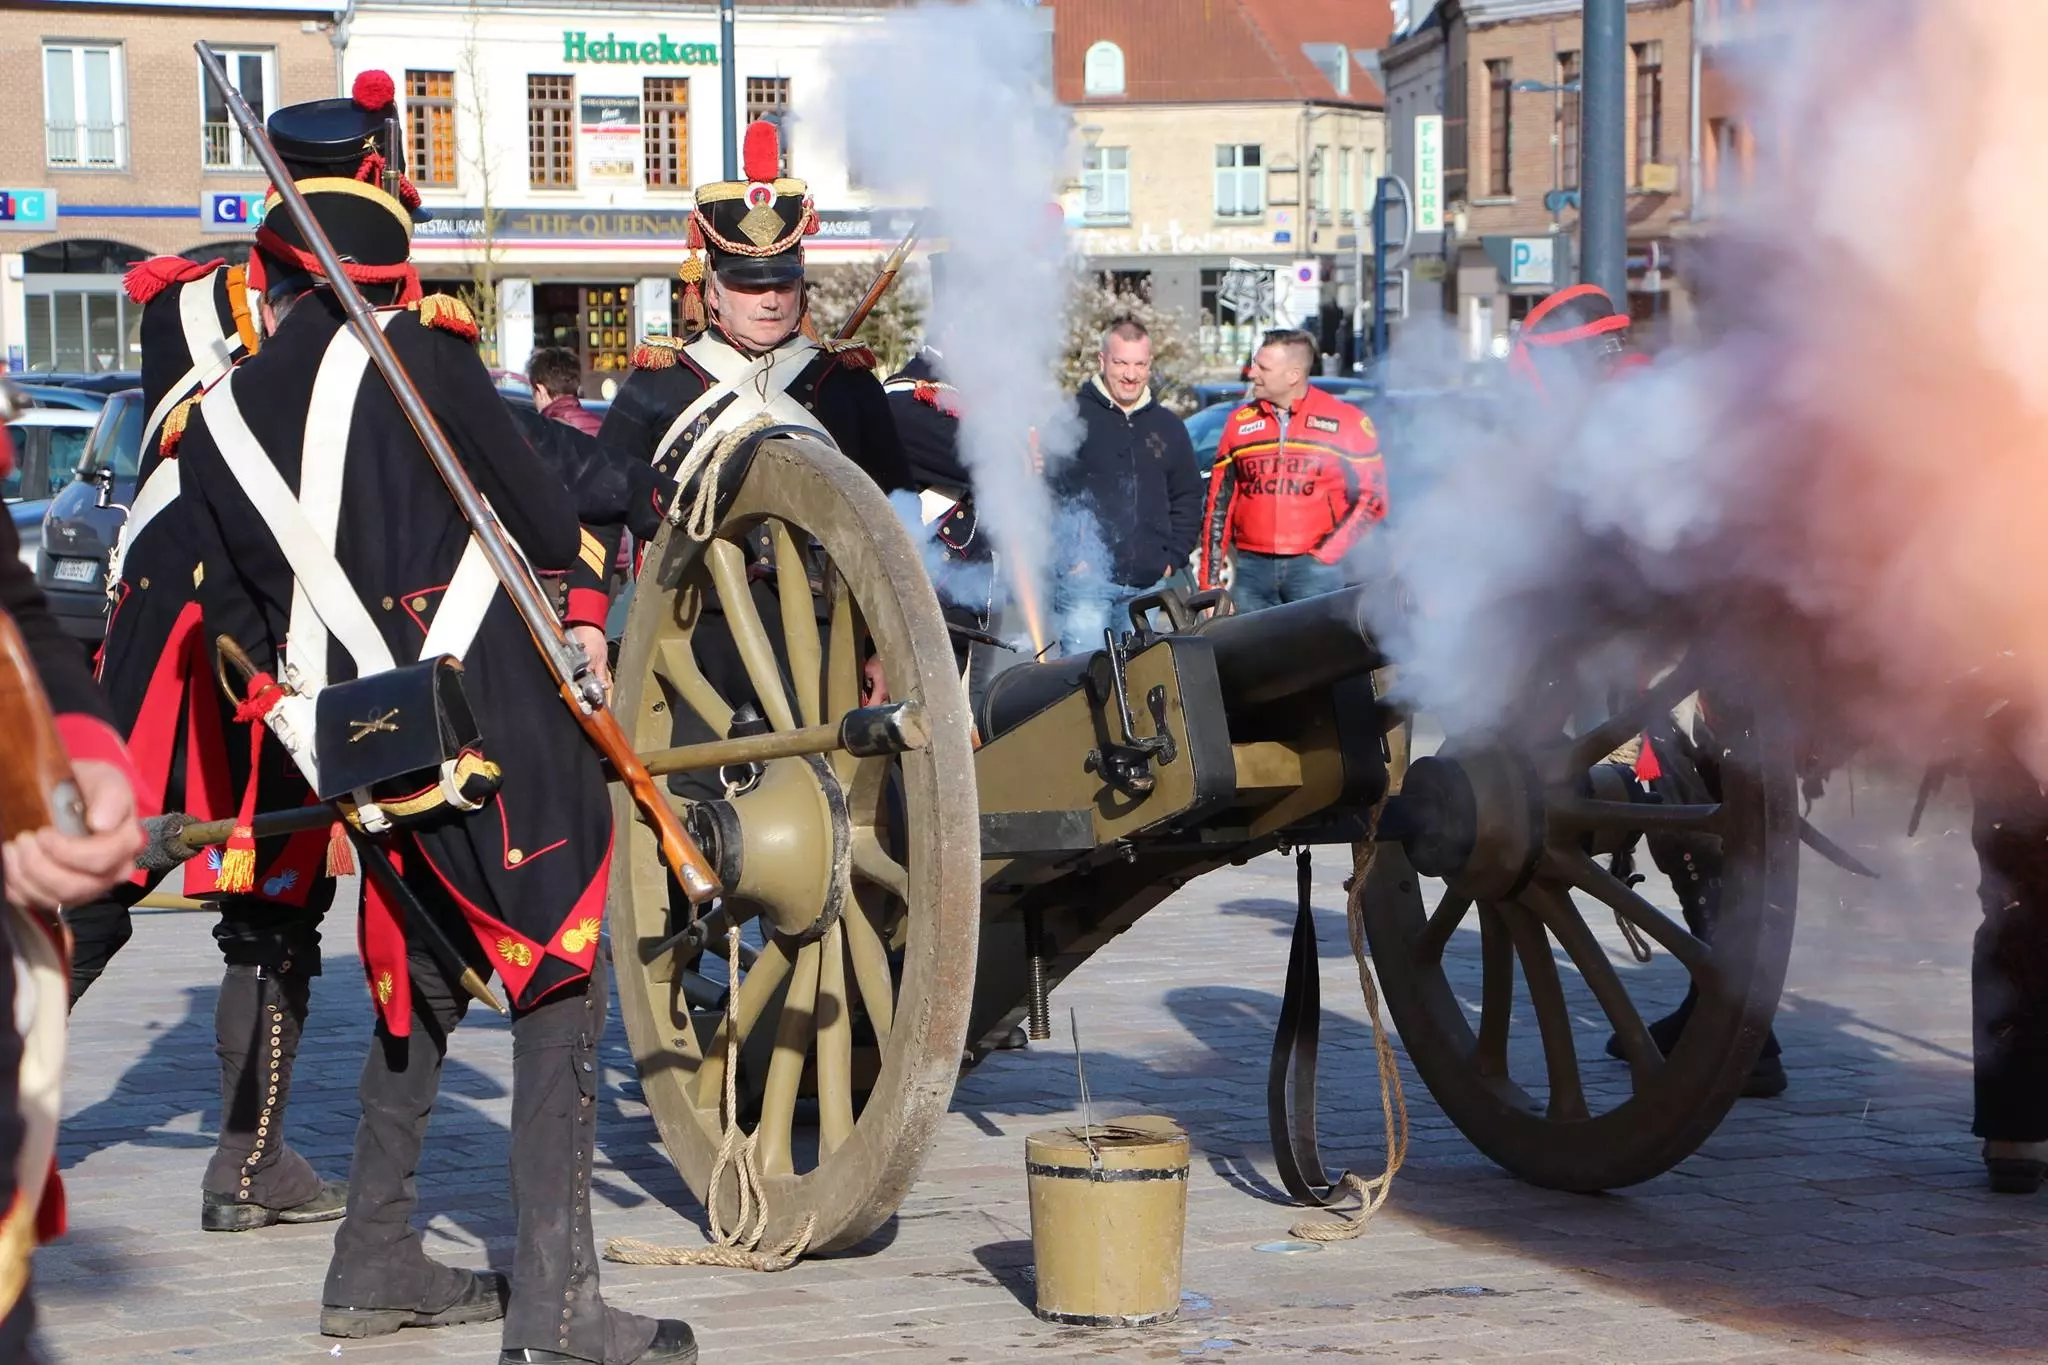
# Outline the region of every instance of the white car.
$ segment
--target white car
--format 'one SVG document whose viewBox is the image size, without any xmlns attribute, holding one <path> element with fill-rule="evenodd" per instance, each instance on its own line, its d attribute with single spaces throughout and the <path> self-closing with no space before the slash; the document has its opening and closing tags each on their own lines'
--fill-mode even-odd
<svg viewBox="0 0 2048 1365">
<path fill-rule="evenodd" d="M 8 425 L 14 448 L 13 467 L 0 487 L 0 492 L 17 527 L 21 544 L 20 559 L 33 569 L 41 542 L 43 519 L 53 496 L 71 481 L 98 418 L 98 412 L 63 408 L 31 408 L 20 411 Z"/>
</svg>

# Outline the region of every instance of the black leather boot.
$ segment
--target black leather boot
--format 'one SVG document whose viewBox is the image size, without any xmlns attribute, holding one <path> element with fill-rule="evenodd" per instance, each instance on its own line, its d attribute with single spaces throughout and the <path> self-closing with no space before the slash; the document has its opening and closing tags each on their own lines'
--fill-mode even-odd
<svg viewBox="0 0 2048 1365">
<path fill-rule="evenodd" d="M 230 965 L 224 974 L 216 1009 L 217 1052 L 221 1069 L 222 1106 L 219 1142 L 203 1180 L 201 1227 L 208 1231 L 245 1231 L 279 1224 L 329 1221 L 343 1216 L 346 1183 L 323 1180 L 285 1140 L 283 1131 L 293 1066 L 307 1009 L 309 985 L 305 978 L 249 965 Z"/>
<path fill-rule="evenodd" d="M 694 1339 L 685 1323 L 651 1319 L 605 1306 L 601 1295 L 590 1207 L 590 1174 L 594 1158 L 599 1040 L 607 1017 L 608 971 L 600 953 L 584 994 L 558 997 L 518 1016 L 514 1024 L 514 1080 L 511 1169 L 517 1235 L 511 1302 L 507 1314 L 500 1361 L 523 1365 L 535 1362 L 628 1365 L 641 1362 L 681 1365 L 697 1358 Z"/>
<path fill-rule="evenodd" d="M 359 1084 L 361 1112 L 356 1136 L 346 1217 L 338 1230 L 323 1293 L 320 1329 L 323 1335 L 353 1337 L 383 1335 L 406 1328 L 490 1321 L 503 1317 L 509 1286 L 502 1275 L 447 1267 L 429 1258 L 411 1218 L 417 1206 L 416 1173 L 441 1074 L 447 1034 L 464 1012 L 431 959 L 411 961 L 414 1014 L 411 1037 L 401 1040 L 377 1029 Z"/>
</svg>

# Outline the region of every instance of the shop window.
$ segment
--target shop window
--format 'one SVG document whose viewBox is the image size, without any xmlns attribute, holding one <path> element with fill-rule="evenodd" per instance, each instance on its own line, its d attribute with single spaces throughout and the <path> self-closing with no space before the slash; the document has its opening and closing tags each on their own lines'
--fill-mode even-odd
<svg viewBox="0 0 2048 1365">
<path fill-rule="evenodd" d="M 1455 203 L 1466 199 L 1469 182 L 1469 91 L 1468 68 L 1461 62 L 1451 68 L 1447 81 L 1444 118 L 1444 189 L 1446 202 Z"/>
<path fill-rule="evenodd" d="M 1129 152 L 1127 148 L 1090 146 L 1085 150 L 1083 179 L 1085 194 L 1084 216 L 1088 222 L 1099 224 L 1127 224 L 1130 220 L 1129 179 Z"/>
<path fill-rule="evenodd" d="M 1215 211 L 1218 218 L 1259 217 L 1264 213 L 1264 170 L 1262 164 L 1262 147 L 1258 144 L 1226 144 L 1215 147 Z"/>
<path fill-rule="evenodd" d="M 748 125 L 762 118 L 773 118 L 778 124 L 781 154 L 781 175 L 791 175 L 793 162 L 788 123 L 785 118 L 790 106 L 790 79 L 786 77 L 747 77 L 745 83 L 746 119 Z"/>
<path fill-rule="evenodd" d="M 35 372 L 104 373 L 137 367 L 140 359 L 125 355 L 128 332 L 125 297 L 118 289 L 66 290 L 26 295 L 27 367 Z M 139 325 L 140 308 L 133 310 Z"/>
<path fill-rule="evenodd" d="M 629 284 L 537 285 L 534 290 L 534 343 L 536 347 L 560 347 L 576 353 L 583 372 L 583 397 L 602 398 L 606 382 L 623 383 L 636 341 L 633 286 Z"/>
<path fill-rule="evenodd" d="M 1124 52 L 1116 43 L 1100 40 L 1089 47 L 1084 58 L 1084 93 L 1088 96 L 1117 96 L 1125 93 L 1126 85 Z"/>
<path fill-rule="evenodd" d="M 575 77 L 566 75 L 528 75 L 528 110 L 530 186 L 541 189 L 574 189 L 576 182 L 574 161 L 576 128 Z"/>
<path fill-rule="evenodd" d="M 643 79 L 643 103 L 645 183 L 649 188 L 686 189 L 690 186 L 688 139 L 689 79 L 684 77 L 648 77 Z"/>
<path fill-rule="evenodd" d="M 1663 161 L 1663 95 L 1662 46 L 1659 40 L 1633 44 L 1636 71 L 1635 92 L 1635 173 L 1632 183 L 1638 186 L 1644 185 L 1644 167 Z"/>
<path fill-rule="evenodd" d="M 207 76 L 202 65 L 199 71 L 201 90 L 203 159 L 205 169 L 259 172 L 261 168 L 253 151 L 248 147 L 229 112 L 226 97 Z M 215 49 L 231 81 L 260 121 L 266 118 L 271 107 L 274 84 L 274 55 L 271 49 Z"/>
<path fill-rule="evenodd" d="M 49 44 L 43 47 L 45 90 L 46 159 L 51 167 L 117 169 L 125 165 L 127 137 L 122 47 L 117 44 L 79 44 Z"/>
<path fill-rule="evenodd" d="M 1488 97 L 1488 115 L 1489 195 L 1498 198 L 1512 197 L 1513 192 L 1512 166 L 1513 144 L 1512 134 L 1513 104 L 1512 65 L 1507 59 L 1486 62 L 1489 86 Z"/>
<path fill-rule="evenodd" d="M 454 71 L 410 70 L 405 71 L 406 114 L 408 122 L 408 170 L 417 185 L 433 187 L 454 187 L 458 181 L 457 142 L 457 119 Z"/>
</svg>

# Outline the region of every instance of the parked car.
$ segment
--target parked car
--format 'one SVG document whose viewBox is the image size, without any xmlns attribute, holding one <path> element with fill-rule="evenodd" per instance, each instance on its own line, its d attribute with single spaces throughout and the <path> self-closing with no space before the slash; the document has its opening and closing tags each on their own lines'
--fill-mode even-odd
<svg viewBox="0 0 2048 1365">
<path fill-rule="evenodd" d="M 9 427 L 14 438 L 15 460 L 0 490 L 20 535 L 22 562 L 34 567 L 45 515 L 56 492 L 65 486 L 88 444 L 97 414 L 68 408 L 32 408 L 18 414 Z"/>
<path fill-rule="evenodd" d="M 104 395 L 140 385 L 142 379 L 138 371 L 120 371 L 91 373 L 50 371 L 46 372 L 25 372 L 18 377 L 18 383 L 74 388 Z"/>
<path fill-rule="evenodd" d="M 105 636 L 108 603 L 105 589 L 112 548 L 136 493 L 144 422 L 143 393 L 138 387 L 111 394 L 81 453 L 66 472 L 68 481 L 50 503 L 40 536 L 41 550 L 35 562 L 37 580 L 61 626 L 71 635 L 95 647 Z"/>
<path fill-rule="evenodd" d="M 65 408 L 96 413 L 106 403 L 106 395 L 74 387 L 43 384 L 18 384 L 13 386 L 26 406 L 36 408 Z"/>
</svg>

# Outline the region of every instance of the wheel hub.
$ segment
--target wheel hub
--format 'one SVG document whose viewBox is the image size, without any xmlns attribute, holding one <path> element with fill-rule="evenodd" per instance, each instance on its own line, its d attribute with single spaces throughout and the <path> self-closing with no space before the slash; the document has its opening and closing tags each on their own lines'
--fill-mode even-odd
<svg viewBox="0 0 2048 1365">
<path fill-rule="evenodd" d="M 726 800 L 701 803 L 692 821 L 693 832 L 701 832 L 730 895 L 756 905 L 763 919 L 778 933 L 809 939 L 820 936 L 838 920 L 845 899 L 851 853 L 851 827 L 844 791 L 827 762 L 814 756 L 769 761 L 753 787 Z"/>
<path fill-rule="evenodd" d="M 1532 876 L 1543 849 L 1545 827 L 1541 783 L 1526 759 L 1503 748 L 1488 748 L 1414 759 L 1403 782 L 1402 798 L 1419 806 L 1418 831 L 1403 841 L 1412 866 L 1423 875 L 1441 878 L 1479 901 L 1511 898 Z"/>
</svg>

